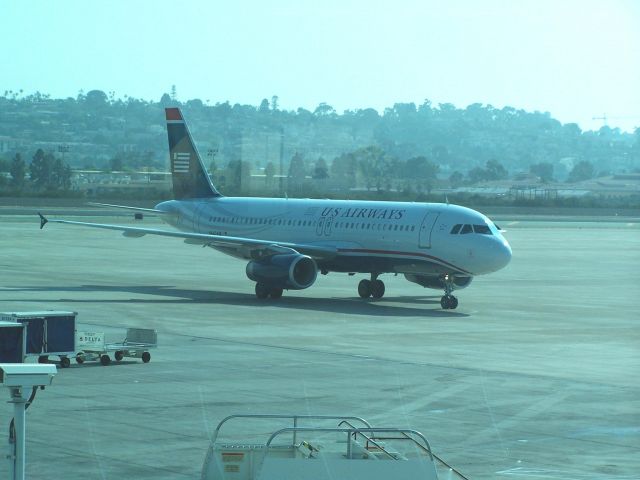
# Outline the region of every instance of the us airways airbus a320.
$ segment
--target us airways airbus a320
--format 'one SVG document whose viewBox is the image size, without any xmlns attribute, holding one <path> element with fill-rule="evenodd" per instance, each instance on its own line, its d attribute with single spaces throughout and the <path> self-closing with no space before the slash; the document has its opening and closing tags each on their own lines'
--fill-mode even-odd
<svg viewBox="0 0 640 480">
<path fill-rule="evenodd" d="M 259 299 L 280 298 L 285 289 L 299 290 L 312 287 L 319 273 L 339 272 L 365 274 L 370 277 L 360 281 L 357 288 L 360 298 L 382 298 L 386 286 L 378 277 L 385 273 L 403 274 L 407 280 L 425 287 L 443 290 L 442 309 L 455 309 L 459 303 L 452 291 L 467 287 L 475 276 L 499 271 L 511 261 L 511 249 L 498 227 L 486 216 L 469 208 L 448 204 L 369 201 L 226 197 L 217 192 L 208 175 L 179 108 L 166 108 L 166 115 L 174 200 L 159 203 L 154 209 L 109 205 L 156 214 L 177 230 L 154 229 L 63 220 L 48 220 L 40 214 L 41 228 L 49 221 L 59 223 L 121 231 L 127 237 L 154 235 L 182 238 L 186 243 L 208 246 L 246 261 L 246 276 L 255 283 L 255 294 Z"/>
</svg>

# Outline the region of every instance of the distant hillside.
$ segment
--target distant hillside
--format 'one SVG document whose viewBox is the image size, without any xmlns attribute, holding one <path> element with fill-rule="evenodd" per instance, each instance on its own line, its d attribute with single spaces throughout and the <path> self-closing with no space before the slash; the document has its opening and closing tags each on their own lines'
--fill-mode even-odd
<svg viewBox="0 0 640 480">
<path fill-rule="evenodd" d="M 439 175 L 446 178 L 455 171 L 466 172 L 492 161 L 500 163 L 511 174 L 520 171 L 529 171 L 532 164 L 552 163 L 556 179 L 564 180 L 575 165 L 584 160 L 594 165 L 594 175 L 602 172 L 619 173 L 637 171 L 640 167 L 640 128 L 633 135 L 603 126 L 599 131 L 582 132 L 576 124 L 562 124 L 547 113 L 527 112 L 509 107 L 496 109 L 489 105 L 473 104 L 461 110 L 450 104 L 431 105 L 427 100 L 422 105 L 398 104 L 381 112 L 368 108 L 338 114 L 331 106 L 322 103 L 312 112 L 302 109 L 287 112 L 278 108 L 276 97 L 257 106 L 222 103 L 207 105 L 197 99 L 178 103 L 165 94 L 159 103 L 132 98 L 116 99 L 101 91 L 93 90 L 76 98 L 56 99 L 40 94 L 22 97 L 7 91 L 0 99 L 0 156 L 9 159 L 18 151 L 28 160 L 38 147 L 62 155 L 73 168 L 108 168 L 115 157 L 123 159 L 132 168 L 151 167 L 166 169 L 166 144 L 163 107 L 173 105 L 181 106 L 206 163 L 215 158 L 216 165 L 224 167 L 231 161 L 249 162 L 253 168 L 262 169 L 271 161 L 278 169 L 282 154 L 284 171 L 297 151 L 309 166 L 322 158 L 329 164 L 344 154 L 371 146 L 378 146 L 389 157 L 389 168 L 393 168 L 393 159 L 403 162 L 414 157 L 424 157 L 439 167 Z"/>
</svg>

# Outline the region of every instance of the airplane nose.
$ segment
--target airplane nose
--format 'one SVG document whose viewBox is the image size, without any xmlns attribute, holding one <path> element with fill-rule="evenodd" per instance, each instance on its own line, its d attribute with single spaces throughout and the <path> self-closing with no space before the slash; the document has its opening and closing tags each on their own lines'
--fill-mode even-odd
<svg viewBox="0 0 640 480">
<path fill-rule="evenodd" d="M 509 264 L 512 254 L 511 248 L 508 242 L 503 238 L 493 238 L 491 242 L 484 251 L 483 260 L 481 269 L 486 273 L 496 272 Z"/>
<path fill-rule="evenodd" d="M 512 255 L 512 251 L 510 246 L 506 239 L 502 238 L 499 246 L 495 249 L 494 263 L 495 271 L 502 269 L 510 263 Z"/>
</svg>

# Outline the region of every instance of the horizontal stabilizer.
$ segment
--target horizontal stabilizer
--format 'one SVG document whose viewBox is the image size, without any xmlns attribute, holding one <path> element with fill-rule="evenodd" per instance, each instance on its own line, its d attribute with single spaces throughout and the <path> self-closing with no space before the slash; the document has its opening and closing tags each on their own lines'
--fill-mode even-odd
<svg viewBox="0 0 640 480">
<path fill-rule="evenodd" d="M 93 206 L 103 207 L 116 208 L 136 211 L 149 213 L 162 214 L 166 214 L 170 212 L 167 212 L 162 210 L 151 208 L 147 208 L 128 206 L 110 204 L 90 202 L 89 201 L 88 205 Z"/>
</svg>

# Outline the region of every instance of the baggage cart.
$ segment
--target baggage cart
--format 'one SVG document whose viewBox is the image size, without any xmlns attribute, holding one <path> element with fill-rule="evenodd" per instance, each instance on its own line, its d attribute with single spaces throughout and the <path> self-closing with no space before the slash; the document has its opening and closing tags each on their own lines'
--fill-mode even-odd
<svg viewBox="0 0 640 480">
<path fill-rule="evenodd" d="M 126 337 L 122 342 L 108 343 L 105 340 L 105 334 L 101 332 L 76 331 L 76 344 L 78 351 L 76 358 L 76 363 L 81 364 L 87 361 L 92 361 L 99 360 L 101 364 L 105 366 L 111 363 L 110 353 L 116 361 L 121 361 L 124 357 L 135 358 L 141 358 L 143 363 L 148 363 L 151 358 L 150 349 L 157 348 L 157 333 L 155 329 L 132 328 L 128 328 L 126 332 Z"/>
<path fill-rule="evenodd" d="M 70 367 L 70 358 L 76 354 L 75 337 L 75 328 L 77 312 L 47 310 L 49 311 L 15 312 L 0 313 L 0 321 L 18 323 L 26 325 L 26 349 L 23 357 L 37 356 L 39 364 L 48 362 L 50 356 L 58 356 L 62 368 Z"/>
<path fill-rule="evenodd" d="M 9 322 L 0 322 L 0 363 L 21 363 L 24 361 L 26 346 L 25 325 L 21 323 Z"/>
</svg>

